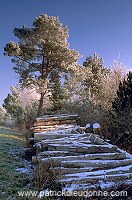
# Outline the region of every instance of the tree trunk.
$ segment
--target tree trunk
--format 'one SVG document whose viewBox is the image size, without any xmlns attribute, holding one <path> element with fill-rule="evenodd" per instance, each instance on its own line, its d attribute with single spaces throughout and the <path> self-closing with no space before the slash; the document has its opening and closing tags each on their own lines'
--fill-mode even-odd
<svg viewBox="0 0 132 200">
<path fill-rule="evenodd" d="M 41 95 L 39 102 L 39 106 L 38 110 L 37 117 L 40 116 L 44 115 L 43 114 L 43 110 L 44 98 L 44 94 L 42 92 Z"/>
<path fill-rule="evenodd" d="M 46 74 L 44 69 L 45 67 L 45 57 L 43 54 L 41 69 L 41 79 L 45 81 L 46 81 L 46 80 L 48 76 L 49 71 L 48 69 L 48 65 L 49 63 L 47 59 L 46 70 Z M 41 94 L 39 102 L 39 106 L 38 110 L 37 117 L 40 116 L 42 116 L 44 113 L 43 109 L 44 99 L 44 95 L 46 94 L 47 90 L 47 88 L 45 91 L 41 91 Z"/>
</svg>

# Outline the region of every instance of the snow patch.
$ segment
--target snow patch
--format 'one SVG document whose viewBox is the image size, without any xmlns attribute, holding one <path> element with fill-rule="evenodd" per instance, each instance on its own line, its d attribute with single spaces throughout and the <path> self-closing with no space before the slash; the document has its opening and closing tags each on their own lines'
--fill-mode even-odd
<svg viewBox="0 0 132 200">
<path fill-rule="evenodd" d="M 99 128 L 100 128 L 100 124 L 98 123 L 94 123 L 93 126 L 94 129 Z"/>
<path fill-rule="evenodd" d="M 18 168 L 15 170 L 19 173 L 29 173 L 30 172 L 28 168 Z"/>
</svg>

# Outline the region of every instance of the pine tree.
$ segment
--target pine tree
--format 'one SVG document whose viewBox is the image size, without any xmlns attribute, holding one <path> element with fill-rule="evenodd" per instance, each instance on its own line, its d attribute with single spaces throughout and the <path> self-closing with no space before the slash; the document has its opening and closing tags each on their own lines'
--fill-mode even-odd
<svg viewBox="0 0 132 200">
<path fill-rule="evenodd" d="M 112 124 L 111 125 L 111 131 L 112 133 L 111 138 L 114 142 L 114 143 L 118 145 L 122 148 L 129 151 L 130 152 L 132 152 L 132 72 L 129 72 L 127 79 L 126 81 L 125 79 L 121 82 L 120 82 L 118 91 L 117 92 L 117 96 L 116 98 L 112 104 L 113 111 L 111 113 Z"/>
<path fill-rule="evenodd" d="M 99 58 L 97 54 L 95 52 L 93 59 L 91 56 L 87 57 L 85 62 L 83 64 L 84 67 L 89 69 L 89 74 L 85 80 L 84 81 L 85 91 L 88 91 L 88 95 L 90 99 L 95 99 L 93 98 L 100 99 L 100 96 L 102 88 L 102 80 L 108 75 L 109 71 L 104 65 L 104 62 L 102 58 Z"/>
<path fill-rule="evenodd" d="M 41 15 L 34 19 L 33 27 L 27 29 L 24 25 L 22 28 L 15 28 L 13 32 L 18 39 L 18 43 L 11 42 L 6 45 L 4 49 L 4 55 L 13 57 L 12 62 L 16 65 L 12 68 L 20 75 L 20 83 L 27 86 L 35 85 L 39 92 L 40 96 L 38 112 L 38 116 L 43 114 L 44 97 L 47 92 L 48 86 L 48 81 L 49 77 L 53 70 L 58 69 L 57 71 L 60 73 L 62 72 L 67 72 L 74 69 L 74 67 L 77 63 L 80 56 L 78 52 L 69 48 L 69 44 L 67 40 L 69 36 L 67 27 L 63 25 L 60 21 L 58 17 L 45 15 Z"/>
<path fill-rule="evenodd" d="M 52 111 L 57 112 L 55 113 L 60 113 L 65 101 L 66 96 L 65 95 L 64 90 L 63 90 L 61 82 L 60 77 L 56 70 L 55 70 L 51 73 L 50 80 L 50 88 L 51 94 L 50 99 L 52 103 Z"/>
<path fill-rule="evenodd" d="M 4 103 L 3 106 L 6 110 L 8 114 L 11 114 L 9 115 L 13 118 L 11 119 L 15 119 L 17 123 L 20 127 L 23 125 L 24 118 L 25 114 L 24 116 L 24 110 L 20 104 L 20 102 L 18 96 L 15 94 L 9 94 L 8 93 L 7 98 L 4 99 Z"/>
<path fill-rule="evenodd" d="M 117 92 L 117 97 L 113 103 L 112 106 L 117 113 L 120 114 L 121 112 L 130 110 L 132 107 L 132 72 L 129 72 L 127 79 L 127 80 L 124 79 L 122 83 L 120 80 L 119 88 Z"/>
</svg>

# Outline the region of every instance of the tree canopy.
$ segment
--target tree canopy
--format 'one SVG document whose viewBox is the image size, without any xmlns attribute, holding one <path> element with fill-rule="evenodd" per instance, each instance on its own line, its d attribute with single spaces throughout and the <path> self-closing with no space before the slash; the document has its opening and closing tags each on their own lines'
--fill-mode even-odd
<svg viewBox="0 0 132 200">
<path fill-rule="evenodd" d="M 127 111 L 128 113 L 128 110 L 132 109 L 132 72 L 129 72 L 129 73 L 126 81 L 125 79 L 122 81 L 120 81 L 119 88 L 117 91 L 117 96 L 115 100 L 112 105 L 112 106 L 114 109 L 118 114 L 122 112 L 123 111 Z"/>
<path fill-rule="evenodd" d="M 14 64 L 13 70 L 20 75 L 20 83 L 27 86 L 36 85 L 38 90 L 41 95 L 40 100 L 40 104 L 38 114 L 39 116 L 43 110 L 44 96 L 47 91 L 48 87 L 48 81 L 53 70 L 57 70 L 58 73 L 62 74 L 69 71 L 74 71 L 78 61 L 80 55 L 77 51 L 69 49 L 69 45 L 68 40 L 69 35 L 67 27 L 63 25 L 60 21 L 58 17 L 53 16 L 49 16 L 45 14 L 46 15 L 41 15 L 35 18 L 32 28 L 27 28 L 24 26 L 21 28 L 15 28 L 13 32 L 18 39 L 18 43 L 10 42 L 5 46 L 4 51 L 4 55 L 11 56 Z"/>
<path fill-rule="evenodd" d="M 85 62 L 83 64 L 84 67 L 89 69 L 89 76 L 87 76 L 84 80 L 85 92 L 87 89 L 89 97 L 94 98 L 92 97 L 99 96 L 100 93 L 101 95 L 101 90 L 103 89 L 103 85 L 102 81 L 106 78 L 109 72 L 109 70 L 105 67 L 104 62 L 102 58 L 98 58 L 100 57 L 95 53 L 93 59 L 91 56 L 87 57 Z"/>
</svg>

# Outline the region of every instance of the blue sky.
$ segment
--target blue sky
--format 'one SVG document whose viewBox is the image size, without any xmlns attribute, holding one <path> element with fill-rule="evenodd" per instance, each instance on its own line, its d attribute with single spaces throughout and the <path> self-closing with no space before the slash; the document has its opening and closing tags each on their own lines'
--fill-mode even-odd
<svg viewBox="0 0 132 200">
<path fill-rule="evenodd" d="M 120 52 L 121 59 L 128 68 L 132 68 L 132 11 L 132 0 L 0 0 L 0 21 L 1 25 L 0 36 L 0 98 L 0 104 L 2 104 L 3 100 L 7 95 L 10 91 L 10 85 L 16 85 L 18 81 L 18 77 L 17 76 L 12 69 L 11 58 L 3 56 L 3 49 L 6 43 L 10 41 L 17 41 L 12 32 L 15 27 L 20 27 L 24 25 L 31 28 L 33 22 L 35 18 L 41 14 L 46 14 L 54 16 L 59 16 L 61 22 L 69 27 L 69 32 L 70 36 L 69 38 L 70 48 L 78 50 L 84 56 L 80 61 L 81 64 L 87 56 L 92 55 L 96 52 L 101 57 L 104 59 L 106 65 L 109 66 L 112 64 L 113 60 L 117 59 Z"/>
</svg>

